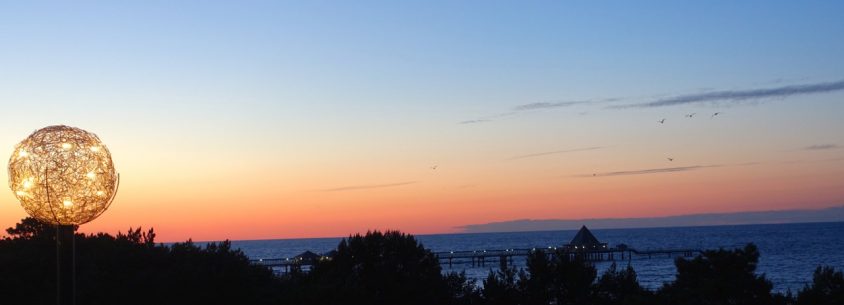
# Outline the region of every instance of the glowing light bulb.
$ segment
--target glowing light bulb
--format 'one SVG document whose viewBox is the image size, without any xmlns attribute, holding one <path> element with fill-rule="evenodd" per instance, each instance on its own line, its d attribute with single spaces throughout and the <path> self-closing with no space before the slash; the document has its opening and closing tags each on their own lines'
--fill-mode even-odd
<svg viewBox="0 0 844 305">
<path fill-rule="evenodd" d="M 118 177 L 114 168 L 109 150 L 96 135 L 81 129 L 62 125 L 54 125 L 37 130 L 16 145 L 8 164 L 9 184 L 12 188 L 12 192 L 26 212 L 31 216 L 43 222 L 58 225 L 78 225 L 87 223 L 95 219 L 109 207 L 117 190 Z"/>
</svg>

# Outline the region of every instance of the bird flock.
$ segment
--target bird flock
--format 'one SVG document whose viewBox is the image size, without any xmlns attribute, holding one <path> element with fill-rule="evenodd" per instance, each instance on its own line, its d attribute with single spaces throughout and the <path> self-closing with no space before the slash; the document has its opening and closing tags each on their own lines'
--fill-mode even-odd
<svg viewBox="0 0 844 305">
<path fill-rule="evenodd" d="M 694 118 L 695 115 L 697 115 L 697 113 L 692 113 L 684 115 L 687 118 Z M 713 118 L 719 115 L 723 114 L 723 112 L 715 112 L 709 117 L 712 118 Z M 666 120 L 666 118 L 663 118 L 657 121 L 657 122 L 661 124 L 664 124 Z"/>
<path fill-rule="evenodd" d="M 693 118 L 698 114 L 696 113 L 690 113 L 683 116 L 686 118 Z M 723 114 L 723 112 L 715 112 L 711 114 L 710 118 L 715 118 L 715 117 Z M 665 124 L 667 118 L 663 118 L 657 121 L 660 124 Z M 429 166 L 429 169 L 434 170 L 438 169 L 438 165 L 432 165 L 434 166 Z M 672 162 L 676 159 L 672 157 L 668 157 L 666 159 L 670 162 Z M 592 177 L 597 177 L 598 175 L 597 173 L 593 173 Z"/>
<path fill-rule="evenodd" d="M 723 112 L 715 112 L 709 117 L 712 118 L 713 118 L 719 115 L 723 114 Z M 694 116 L 698 113 L 690 113 L 685 115 L 686 118 L 694 118 Z M 667 118 L 661 118 L 663 119 L 657 121 L 658 123 L 663 124 L 665 123 L 666 119 Z M 667 157 L 669 158 L 665 158 L 670 162 L 673 162 L 675 158 L 671 157 Z M 597 176 L 597 174 L 593 174 L 593 176 Z"/>
</svg>

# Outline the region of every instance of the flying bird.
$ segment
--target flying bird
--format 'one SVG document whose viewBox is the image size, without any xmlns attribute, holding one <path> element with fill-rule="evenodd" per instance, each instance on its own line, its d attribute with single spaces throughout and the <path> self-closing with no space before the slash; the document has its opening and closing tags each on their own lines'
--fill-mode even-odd
<svg viewBox="0 0 844 305">
<path fill-rule="evenodd" d="M 435 165 L 430 167 L 432 170 L 436 170 L 438 166 L 439 165 Z"/>
<path fill-rule="evenodd" d="M 665 118 L 662 119 L 658 121 L 658 122 L 662 124 L 664 124 L 665 120 Z"/>
<path fill-rule="evenodd" d="M 667 158 L 669 162 L 670 161 L 674 161 L 674 158 Z"/>
<path fill-rule="evenodd" d="M 722 113 L 720 112 L 714 112 L 716 113 L 712 114 L 711 118 L 715 118 L 714 117 L 719 115 Z"/>
<path fill-rule="evenodd" d="M 693 113 L 685 115 L 688 119 L 689 118 L 695 117 L 693 116 L 697 114 L 696 113 Z"/>
</svg>

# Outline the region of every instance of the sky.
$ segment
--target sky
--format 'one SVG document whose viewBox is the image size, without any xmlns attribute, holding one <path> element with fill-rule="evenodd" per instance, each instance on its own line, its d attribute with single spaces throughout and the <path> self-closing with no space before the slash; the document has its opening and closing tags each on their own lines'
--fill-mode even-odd
<svg viewBox="0 0 844 305">
<path fill-rule="evenodd" d="M 844 204 L 844 34 L 842 1 L 708 1 L 695 3 L 668 1 L 401 1 L 74 1 L 0 1 L 0 151 L 11 156 L 15 145 L 39 128 L 63 123 L 96 133 L 111 150 L 122 183 L 111 209 L 79 230 L 116 233 L 131 227 L 154 227 L 161 241 L 284 238 L 341 236 L 373 229 L 396 229 L 415 234 L 458 232 L 463 225 L 524 219 L 567 219 L 671 216 L 685 214 L 822 208 Z M 26 215 L 11 191 L 0 191 L 0 228 L 11 227 Z"/>
</svg>

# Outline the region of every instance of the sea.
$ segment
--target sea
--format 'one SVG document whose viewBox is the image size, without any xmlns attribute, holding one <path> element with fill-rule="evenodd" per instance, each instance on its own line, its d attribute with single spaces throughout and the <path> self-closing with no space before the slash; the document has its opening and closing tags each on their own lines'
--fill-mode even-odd
<svg viewBox="0 0 844 305">
<path fill-rule="evenodd" d="M 640 251 L 648 250 L 688 248 L 697 249 L 741 248 L 748 243 L 753 243 L 759 248 L 761 255 L 757 271 L 773 282 L 775 291 L 798 291 L 811 281 L 813 271 L 819 266 L 831 266 L 839 270 L 844 270 L 844 222 L 826 223 L 772 224 L 620 229 L 595 229 L 590 231 L 602 242 L 609 243 L 610 247 L 622 243 Z M 560 246 L 569 242 L 578 230 L 555 231 L 441 234 L 415 236 L 425 247 L 435 252 L 474 250 L 522 249 Z M 232 241 L 233 247 L 239 248 L 251 259 L 291 258 L 307 250 L 317 253 L 324 253 L 335 249 L 342 238 L 332 238 L 254 240 Z M 616 261 L 624 268 L 629 262 L 637 273 L 640 284 L 650 289 L 656 289 L 664 283 L 675 279 L 676 270 L 673 257 L 663 255 L 650 257 L 644 256 L 634 256 L 632 260 Z M 457 264 L 449 267 L 447 263 L 442 264 L 443 272 L 465 272 L 470 279 L 476 279 L 479 285 L 487 275 L 498 268 L 498 260 L 494 259 L 482 267 L 474 267 L 470 264 Z M 601 272 L 610 266 L 611 262 L 596 262 L 595 267 Z M 518 268 L 524 267 L 525 258 L 516 257 L 512 264 Z"/>
</svg>

